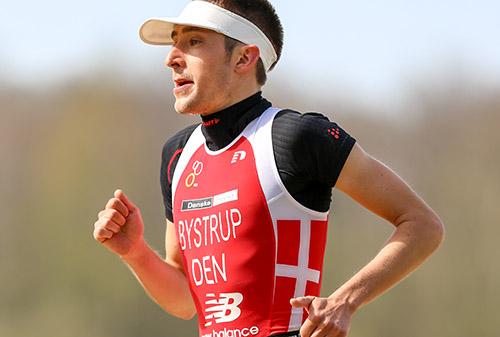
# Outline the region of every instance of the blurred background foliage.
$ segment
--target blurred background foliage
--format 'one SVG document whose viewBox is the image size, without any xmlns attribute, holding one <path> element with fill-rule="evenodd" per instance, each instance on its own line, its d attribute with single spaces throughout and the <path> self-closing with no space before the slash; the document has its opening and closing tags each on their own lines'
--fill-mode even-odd
<svg viewBox="0 0 500 337">
<path fill-rule="evenodd" d="M 186 322 L 168 316 L 147 297 L 125 265 L 116 257 L 93 240 L 92 231 L 96 215 L 116 188 L 123 188 L 142 210 L 148 240 L 162 256 L 165 224 L 159 181 L 160 154 L 164 141 L 182 126 L 198 122 L 198 118 L 176 115 L 168 88 L 159 91 L 158 84 L 111 73 L 73 79 L 47 87 L 20 86 L 4 82 L 0 87 L 0 336 L 103 337 L 196 336 L 196 320 Z M 499 336 L 498 315 L 500 274 L 498 241 L 500 237 L 500 86 L 452 74 L 439 80 L 429 76 L 420 78 L 408 86 L 396 105 L 390 108 L 347 97 L 337 98 L 325 89 L 320 97 L 306 97 L 301 88 L 285 78 L 273 78 L 263 94 L 277 106 L 323 112 L 353 135 L 365 149 L 399 173 L 440 215 L 446 226 L 446 239 L 440 250 L 417 271 L 395 288 L 363 309 L 355 316 L 350 337 L 414 337 Z M 374 256 L 392 231 L 391 226 L 368 212 L 340 193 L 335 191 L 322 293 L 327 296 Z"/>
</svg>

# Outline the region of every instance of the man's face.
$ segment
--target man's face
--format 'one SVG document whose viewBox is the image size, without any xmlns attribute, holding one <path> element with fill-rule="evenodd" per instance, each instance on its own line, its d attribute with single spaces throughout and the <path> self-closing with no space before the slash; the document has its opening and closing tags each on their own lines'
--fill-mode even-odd
<svg viewBox="0 0 500 337">
<path fill-rule="evenodd" d="M 227 106 L 231 93 L 230 87 L 232 75 L 232 70 L 225 51 L 225 39 L 223 35 L 210 30 L 188 26 L 176 25 L 172 35 L 174 43 L 166 59 L 166 65 L 172 69 L 174 85 L 173 93 L 176 99 L 175 108 L 179 113 L 208 114 L 218 111 Z"/>
</svg>

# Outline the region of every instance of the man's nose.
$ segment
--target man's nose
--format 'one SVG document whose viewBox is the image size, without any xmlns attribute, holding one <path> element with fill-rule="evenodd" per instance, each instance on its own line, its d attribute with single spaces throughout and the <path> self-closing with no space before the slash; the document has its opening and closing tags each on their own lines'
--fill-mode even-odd
<svg viewBox="0 0 500 337">
<path fill-rule="evenodd" d="M 172 68 L 183 67 L 185 64 L 182 51 L 178 48 L 174 46 L 173 45 L 167 56 L 165 60 L 165 66 L 168 67 Z"/>
</svg>

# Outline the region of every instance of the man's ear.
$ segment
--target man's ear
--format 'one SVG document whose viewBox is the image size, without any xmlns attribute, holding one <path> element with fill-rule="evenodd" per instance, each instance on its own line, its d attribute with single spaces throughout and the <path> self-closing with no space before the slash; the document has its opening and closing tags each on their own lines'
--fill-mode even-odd
<svg viewBox="0 0 500 337">
<path fill-rule="evenodd" d="M 237 62 L 235 66 L 235 71 L 238 73 L 244 73 L 250 71 L 257 63 L 260 57 L 260 53 L 258 47 L 254 45 L 242 45 L 238 53 L 238 58 Z"/>
</svg>

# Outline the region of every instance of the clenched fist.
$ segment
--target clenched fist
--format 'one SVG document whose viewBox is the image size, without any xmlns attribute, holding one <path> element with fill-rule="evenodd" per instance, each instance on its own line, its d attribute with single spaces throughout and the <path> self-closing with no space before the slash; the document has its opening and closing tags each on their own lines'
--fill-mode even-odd
<svg viewBox="0 0 500 337">
<path fill-rule="evenodd" d="M 95 222 L 93 235 L 96 240 L 101 243 L 109 249 L 122 257 L 133 253 L 134 249 L 145 243 L 144 242 L 143 234 L 144 226 L 140 211 L 127 197 L 122 190 L 115 190 L 113 198 L 109 199 L 104 210 L 98 213 L 98 220 Z"/>
</svg>

